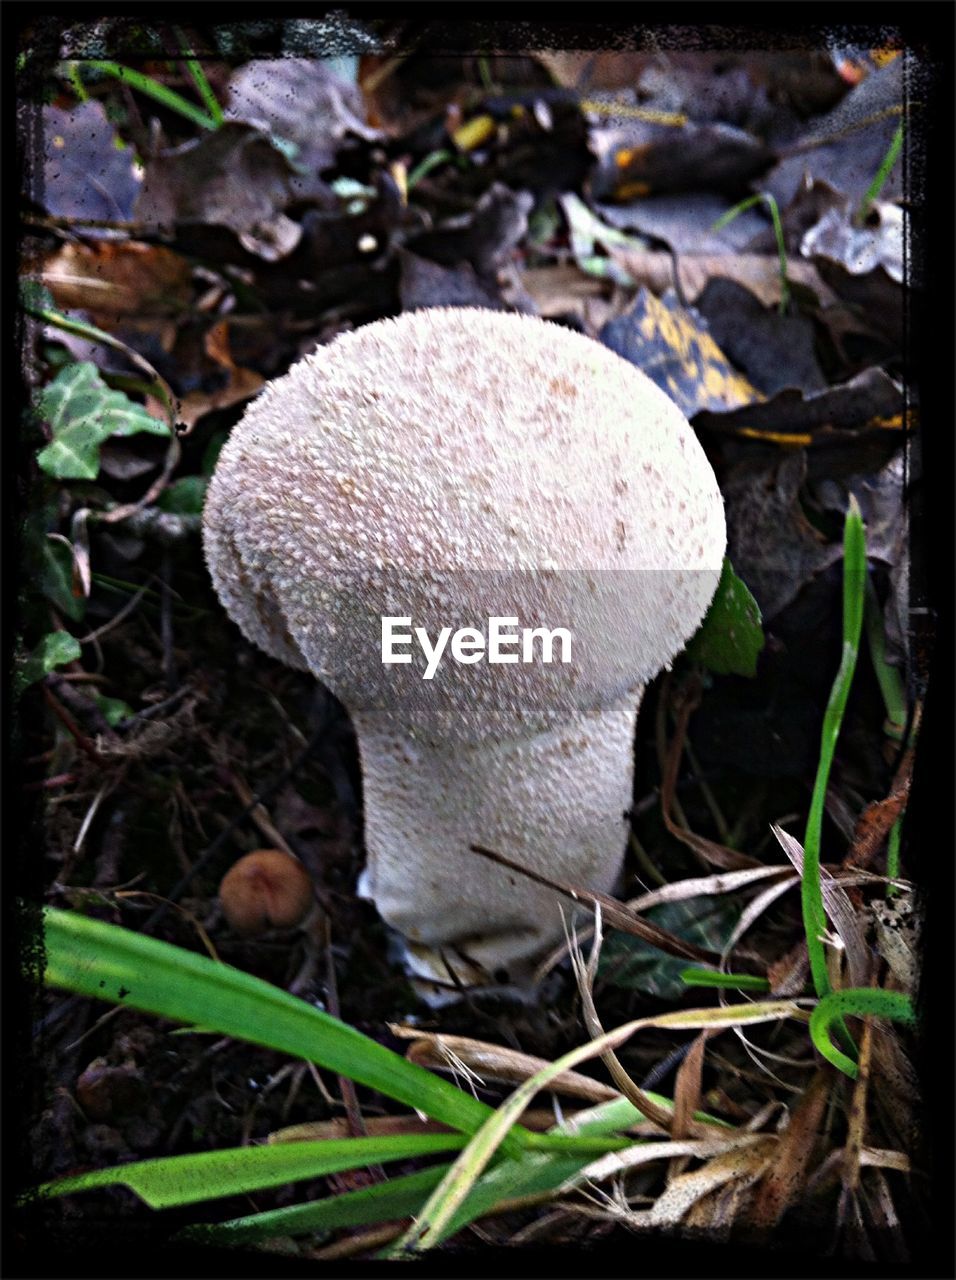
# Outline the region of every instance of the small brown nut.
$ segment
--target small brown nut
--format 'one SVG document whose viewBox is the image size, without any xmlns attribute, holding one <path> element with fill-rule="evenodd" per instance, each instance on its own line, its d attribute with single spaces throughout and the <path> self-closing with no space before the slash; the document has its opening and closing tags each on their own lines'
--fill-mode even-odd
<svg viewBox="0 0 956 1280">
<path fill-rule="evenodd" d="M 262 849 L 250 853 L 239 859 L 225 875 L 220 885 L 219 894 L 223 912 L 232 928 L 242 934 L 253 935 L 271 928 L 294 928 L 306 918 L 313 904 L 312 882 L 306 870 L 295 857 L 279 849 Z"/>
</svg>

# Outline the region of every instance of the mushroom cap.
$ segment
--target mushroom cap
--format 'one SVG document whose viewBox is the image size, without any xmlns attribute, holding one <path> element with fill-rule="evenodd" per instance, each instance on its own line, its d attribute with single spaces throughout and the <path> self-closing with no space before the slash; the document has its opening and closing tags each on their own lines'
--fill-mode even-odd
<svg viewBox="0 0 956 1280">
<path fill-rule="evenodd" d="M 219 896 L 224 915 L 235 932 L 250 935 L 263 932 L 271 928 L 290 929 L 300 924 L 308 915 L 314 902 L 311 878 L 305 868 L 294 856 L 279 849 L 260 849 L 245 855 L 236 862 L 224 876 L 219 889 Z"/>
<path fill-rule="evenodd" d="M 722 498 L 703 450 L 677 406 L 642 373 L 594 340 L 537 318 L 482 310 L 441 308 L 408 313 L 340 335 L 265 388 L 230 435 L 208 489 L 203 546 L 220 599 L 248 638 L 290 665 L 308 668 L 351 708 L 371 712 L 396 729 L 410 726 L 427 741 L 472 742 L 485 736 L 533 733 L 626 696 L 668 664 L 699 624 L 717 584 L 726 541 Z M 380 660 L 382 615 L 409 617 L 433 638 L 441 627 L 483 626 L 488 616 L 518 617 L 520 626 L 568 627 L 572 634 L 572 663 L 464 666 L 446 658 L 432 681 L 422 681 L 424 662 L 415 643 L 410 665 L 383 665 Z"/>
</svg>

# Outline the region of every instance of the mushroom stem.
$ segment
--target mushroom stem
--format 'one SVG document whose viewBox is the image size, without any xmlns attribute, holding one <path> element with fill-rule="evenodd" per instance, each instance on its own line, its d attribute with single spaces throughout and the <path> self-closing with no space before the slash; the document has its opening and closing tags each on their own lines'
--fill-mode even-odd
<svg viewBox="0 0 956 1280">
<path fill-rule="evenodd" d="M 506 868 L 492 866 L 469 850 L 472 843 L 486 844 L 537 870 L 547 866 L 549 875 L 602 893 L 613 890 L 626 844 L 626 815 L 632 800 L 632 750 L 636 716 L 643 690 L 637 687 L 609 706 L 525 739 L 487 738 L 474 745 L 425 745 L 382 727 L 374 716 L 354 715 L 362 762 L 368 868 L 363 888 L 386 921 L 404 935 L 408 967 L 419 977 L 447 983 L 457 978 L 464 986 L 504 978 L 520 985 L 529 979 L 535 958 L 561 935 L 568 904 L 549 889 Z"/>
</svg>

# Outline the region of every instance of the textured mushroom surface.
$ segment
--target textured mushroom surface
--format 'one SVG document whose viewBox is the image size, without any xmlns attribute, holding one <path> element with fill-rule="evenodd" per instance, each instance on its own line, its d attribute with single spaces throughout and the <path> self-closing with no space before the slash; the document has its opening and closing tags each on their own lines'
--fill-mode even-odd
<svg viewBox="0 0 956 1280">
<path fill-rule="evenodd" d="M 643 687 L 696 630 L 716 586 L 725 546 L 723 506 L 710 463 L 678 408 L 642 374 L 593 340 L 535 318 L 484 311 L 434 309 L 368 325 L 315 352 L 266 388 L 233 431 L 209 487 L 204 520 L 206 559 L 220 599 L 248 638 L 279 659 L 310 670 L 346 704 L 357 728 L 362 759 L 369 891 L 386 920 L 404 933 L 419 971 L 448 977 L 436 949 L 518 977 L 523 964 L 561 933 L 559 901 L 553 894 L 468 852 L 468 843 L 484 843 L 538 870 L 599 890 L 611 889 L 622 860 L 631 790 L 633 721 Z M 423 680 L 424 657 L 413 644 L 408 665 L 381 663 L 381 616 L 407 616 L 433 636 L 443 627 L 481 626 L 490 616 L 517 617 L 521 627 L 567 628 L 572 634 L 572 662 L 503 664 L 443 662 L 432 680 Z M 470 979 L 477 970 L 466 961 L 455 969 Z"/>
</svg>

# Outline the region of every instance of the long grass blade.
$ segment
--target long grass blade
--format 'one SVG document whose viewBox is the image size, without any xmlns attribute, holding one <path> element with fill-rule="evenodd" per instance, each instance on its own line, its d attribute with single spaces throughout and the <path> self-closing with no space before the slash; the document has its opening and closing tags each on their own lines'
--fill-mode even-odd
<svg viewBox="0 0 956 1280">
<path fill-rule="evenodd" d="M 79 914 L 49 908 L 45 910 L 46 983 L 77 993 L 132 1007 L 275 1049 L 317 1064 L 404 1103 L 458 1130 L 473 1134 L 493 1112 L 490 1107 L 335 1018 L 257 978 L 200 955 Z M 511 1136 L 512 1151 L 523 1145 L 521 1133 Z"/>
<path fill-rule="evenodd" d="M 37 1190 L 41 1196 L 56 1196 L 114 1185 L 126 1185 L 153 1209 L 164 1209 L 252 1191 L 378 1163 L 414 1158 L 461 1148 L 467 1138 L 460 1134 L 425 1134 L 304 1142 L 235 1148 L 139 1161 L 109 1169 L 90 1171 L 46 1183 Z"/>
<path fill-rule="evenodd" d="M 844 529 L 843 612 L 843 644 L 840 664 L 825 712 L 818 766 L 807 823 L 804 845 L 804 861 L 801 885 L 803 917 L 812 978 L 817 995 L 823 997 L 832 989 L 827 961 L 825 942 L 827 923 L 820 873 L 822 823 L 827 786 L 837 741 L 856 666 L 864 608 L 864 593 L 866 574 L 866 542 L 864 526 L 856 499 L 851 496 Z"/>
</svg>

